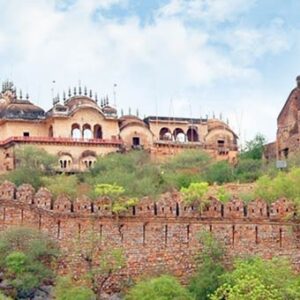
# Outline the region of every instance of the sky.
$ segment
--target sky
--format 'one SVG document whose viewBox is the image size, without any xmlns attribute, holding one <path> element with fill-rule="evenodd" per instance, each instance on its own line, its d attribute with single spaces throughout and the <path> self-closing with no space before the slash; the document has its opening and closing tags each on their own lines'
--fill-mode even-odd
<svg viewBox="0 0 300 300">
<path fill-rule="evenodd" d="M 291 90 L 296 86 L 295 77 L 300 74 L 300 0 L 87 0 L 0 0 L 0 81 L 11 79 L 24 94 L 28 91 L 31 101 L 46 109 L 51 108 L 53 96 L 80 84 L 98 93 L 98 98 L 108 95 L 114 105 L 114 88 L 117 108 L 125 113 L 138 111 L 141 117 L 151 115 L 195 117 L 218 117 L 227 120 L 240 137 L 240 143 L 251 139 L 258 133 L 264 134 L 268 141 L 274 141 L 276 133 L 276 119 Z"/>
</svg>

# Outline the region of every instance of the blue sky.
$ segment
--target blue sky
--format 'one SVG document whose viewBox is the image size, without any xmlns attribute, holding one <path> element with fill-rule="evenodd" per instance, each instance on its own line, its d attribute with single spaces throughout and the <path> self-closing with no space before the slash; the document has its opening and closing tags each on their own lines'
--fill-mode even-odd
<svg viewBox="0 0 300 300">
<path fill-rule="evenodd" d="M 0 24 L 0 80 L 11 78 L 19 89 L 30 92 L 31 100 L 46 109 L 51 108 L 53 88 L 55 94 L 80 83 L 96 91 L 100 97 L 106 95 L 113 99 L 113 86 L 116 82 L 117 106 L 127 112 L 130 106 L 133 112 L 138 108 L 141 116 L 148 115 L 190 116 L 194 117 L 219 115 L 228 120 L 243 141 L 250 139 L 258 132 L 264 133 L 270 142 L 276 136 L 276 118 L 289 93 L 295 86 L 295 77 L 300 74 L 300 0 L 147 0 L 141 1 L 135 0 L 0 0 L 1 15 Z"/>
</svg>

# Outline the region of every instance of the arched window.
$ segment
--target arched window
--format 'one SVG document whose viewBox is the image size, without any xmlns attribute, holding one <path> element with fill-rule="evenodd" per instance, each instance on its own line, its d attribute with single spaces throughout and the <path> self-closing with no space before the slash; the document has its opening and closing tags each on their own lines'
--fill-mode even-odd
<svg viewBox="0 0 300 300">
<path fill-rule="evenodd" d="M 189 128 L 187 132 L 187 138 L 189 142 L 198 142 L 199 140 L 199 136 L 196 128 Z"/>
<path fill-rule="evenodd" d="M 159 139 L 162 140 L 170 140 L 168 141 L 172 140 L 172 136 L 171 132 L 169 128 L 164 127 L 162 128 L 161 129 L 159 135 Z"/>
<path fill-rule="evenodd" d="M 71 133 L 71 137 L 77 139 L 77 138 L 81 138 L 82 136 L 81 137 L 80 125 L 76 123 L 74 123 L 73 125 L 72 123 Z"/>
<path fill-rule="evenodd" d="M 48 133 L 49 137 L 53 137 L 53 127 L 52 124 L 49 128 L 49 132 Z"/>
<path fill-rule="evenodd" d="M 84 124 L 83 127 L 83 138 L 86 139 L 91 139 L 93 138 L 93 134 L 91 130 L 91 126 L 88 124 Z"/>
<path fill-rule="evenodd" d="M 96 124 L 94 127 L 94 138 L 97 139 L 101 139 L 103 138 L 102 131 L 102 127 L 100 125 Z"/>
<path fill-rule="evenodd" d="M 180 128 L 176 128 L 173 133 L 175 141 L 183 143 L 186 141 L 186 137 L 184 131 Z"/>
<path fill-rule="evenodd" d="M 59 164 L 61 169 L 71 169 L 72 167 L 72 157 L 67 153 L 62 153 L 60 156 L 59 160 Z"/>
</svg>

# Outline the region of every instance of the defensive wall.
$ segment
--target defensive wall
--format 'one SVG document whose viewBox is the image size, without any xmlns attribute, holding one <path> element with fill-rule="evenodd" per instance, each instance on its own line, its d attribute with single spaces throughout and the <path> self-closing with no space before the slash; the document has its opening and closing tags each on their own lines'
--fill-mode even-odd
<svg viewBox="0 0 300 300">
<path fill-rule="evenodd" d="M 158 201 L 154 202 L 148 198 L 142 199 L 138 205 L 119 217 L 113 216 L 109 208 L 109 199 L 101 199 L 91 202 L 87 197 L 71 202 L 66 196 L 59 196 L 55 201 L 48 189 L 42 188 L 35 192 L 31 186 L 26 184 L 22 185 L 17 188 L 11 182 L 4 182 L 0 187 L 0 230 L 14 226 L 30 226 L 46 232 L 60 243 L 66 254 L 65 264 L 61 267 L 63 272 L 68 269 L 68 263 L 78 263 L 78 267 L 72 270 L 75 277 L 80 275 L 84 270 L 74 252 L 74 243 L 80 243 L 88 233 L 92 231 L 99 237 L 101 249 L 120 247 L 124 249 L 127 265 L 120 275 L 124 278 L 134 278 L 147 274 L 171 273 L 184 281 L 192 274 L 194 267 L 194 255 L 202 249 L 197 234 L 203 229 L 211 232 L 225 245 L 228 257 L 233 257 L 257 254 L 269 259 L 274 256 L 281 256 L 289 258 L 297 269 L 300 269 L 300 228 L 297 214 L 292 203 L 285 199 L 281 199 L 270 205 L 259 199 L 245 205 L 239 198 L 223 204 L 213 197 L 201 212 L 197 206 L 188 206 L 182 200 L 178 192 L 164 194 Z M 115 288 L 114 284 L 120 280 L 113 280 L 108 288 Z"/>
</svg>

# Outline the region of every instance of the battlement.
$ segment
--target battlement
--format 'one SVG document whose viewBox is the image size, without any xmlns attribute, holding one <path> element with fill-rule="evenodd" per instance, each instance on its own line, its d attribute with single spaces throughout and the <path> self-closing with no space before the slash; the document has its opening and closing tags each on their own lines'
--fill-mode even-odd
<svg viewBox="0 0 300 300">
<path fill-rule="evenodd" d="M 179 192 L 171 192 L 163 194 L 156 202 L 147 197 L 142 198 L 139 203 L 120 215 L 120 217 L 145 218 L 164 218 L 214 220 L 226 220 L 230 221 L 237 220 L 284 221 L 294 221 L 297 216 L 297 212 L 294 206 L 291 202 L 284 198 L 279 199 L 270 205 L 261 199 L 256 199 L 246 204 L 242 200 L 235 198 L 224 204 L 214 197 L 211 197 L 203 203 L 199 201 L 189 205 L 184 202 Z M 113 217 L 113 213 L 110 209 L 110 199 L 107 198 L 97 199 L 93 201 L 86 196 L 84 196 L 73 201 L 64 195 L 60 195 L 56 198 L 52 195 L 50 191 L 43 187 L 36 192 L 32 186 L 25 184 L 17 187 L 11 182 L 5 181 L 0 187 L 0 207 L 6 200 L 14 204 L 28 205 L 32 208 L 37 208 L 46 212 L 56 213 L 76 216 Z"/>
<path fill-rule="evenodd" d="M 177 276 L 184 282 L 192 275 L 195 267 L 194 257 L 201 249 L 198 236 L 200 231 L 210 231 L 225 247 L 228 259 L 246 255 L 259 255 L 265 258 L 270 258 L 274 256 L 282 256 L 290 258 L 296 269 L 300 269 L 300 228 L 297 213 L 292 203 L 283 198 L 270 205 L 262 200 L 258 199 L 246 204 L 236 198 L 225 204 L 212 197 L 203 205 L 198 202 L 188 205 L 182 200 L 180 193 L 172 192 L 163 194 L 158 201 L 154 201 L 147 197 L 143 198 L 135 207 L 131 207 L 127 212 L 116 217 L 110 209 L 110 199 L 106 198 L 92 200 L 85 196 L 73 201 L 62 194 L 56 198 L 45 188 L 40 188 L 36 193 L 32 186 L 25 184 L 18 187 L 7 181 L 0 185 L 0 231 L 15 226 L 23 226 L 30 227 L 43 231 L 56 240 L 64 251 L 64 256 L 59 273 L 63 274 L 71 272 L 77 277 L 84 276 L 86 265 L 78 256 L 74 245 L 82 244 L 92 231 L 99 242 L 99 249 L 111 249 L 115 247 L 123 249 L 128 266 L 119 274 L 111 278 L 107 283 L 106 290 L 111 291 L 118 289 L 118 284 L 125 279 L 138 277 L 142 274 L 155 274 L 168 273 Z"/>
</svg>

